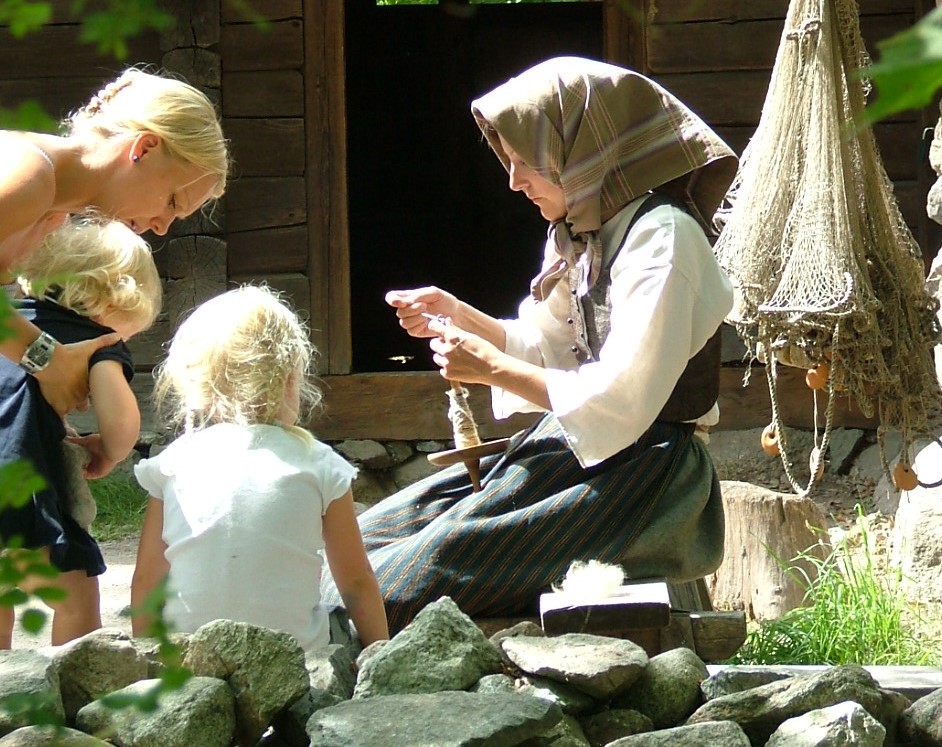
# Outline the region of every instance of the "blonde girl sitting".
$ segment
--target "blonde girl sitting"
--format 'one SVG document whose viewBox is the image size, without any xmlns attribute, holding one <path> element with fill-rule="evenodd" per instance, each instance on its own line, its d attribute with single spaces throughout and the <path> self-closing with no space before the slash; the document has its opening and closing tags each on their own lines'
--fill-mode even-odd
<svg viewBox="0 0 942 747">
<path fill-rule="evenodd" d="M 181 80 L 132 68 L 108 84 L 62 124 L 63 135 L 0 130 L 0 277 L 4 277 L 70 214 L 94 213 L 119 220 L 138 234 L 149 231 L 163 236 L 173 221 L 189 215 L 224 194 L 229 165 L 229 155 L 216 110 L 205 94 Z M 117 341 L 114 337 L 72 345 L 61 344 L 53 336 L 43 335 L 27 319 L 16 318 L 12 336 L 0 336 L 0 353 L 37 378 L 49 403 L 62 415 L 83 402 L 87 394 L 87 358 L 96 347 Z"/>
<path fill-rule="evenodd" d="M 17 303 L 19 316 L 66 344 L 116 333 L 119 342 L 99 349 L 90 357 L 88 374 L 92 406 L 100 431 L 84 441 L 92 448 L 88 474 L 104 475 L 129 454 L 139 437 L 140 417 L 137 401 L 129 383 L 133 375 L 133 361 L 124 341 L 153 325 L 162 303 L 161 283 L 148 244 L 122 223 L 72 219 L 47 237 L 41 246 L 21 262 L 19 281 L 25 298 Z M 4 545 L 40 550 L 60 573 L 54 581 L 27 578 L 21 586 L 26 592 L 38 585 L 56 585 L 68 592 L 65 600 L 53 604 L 52 644 L 59 645 L 100 627 L 98 577 L 106 568 L 97 542 L 70 512 L 76 497 L 69 481 L 63 454 L 64 422 L 42 394 L 37 381 L 17 365 L 0 356 L 0 465 L 26 458 L 46 483 L 24 506 L 0 509 L 0 532 Z M 14 614 L 10 607 L 0 608 L 0 647 L 10 648 Z"/>
<path fill-rule="evenodd" d="M 131 589 L 132 610 L 140 611 L 147 596 L 167 577 L 166 619 L 177 631 L 190 632 L 216 618 L 232 619 L 291 633 L 306 651 L 329 643 L 328 613 L 320 604 L 322 550 L 363 645 L 388 637 L 386 618 L 375 576 L 367 560 L 354 511 L 351 485 L 356 469 L 296 423 L 318 403 L 320 395 L 310 378 L 313 349 L 307 331 L 292 311 L 268 288 L 246 286 L 205 301 L 179 328 L 156 378 L 155 396 L 158 409 L 183 434 L 156 457 L 139 462 L 134 474 L 149 494 Z M 131 618 L 134 635 L 145 634 L 151 621 L 142 613 Z"/>
</svg>

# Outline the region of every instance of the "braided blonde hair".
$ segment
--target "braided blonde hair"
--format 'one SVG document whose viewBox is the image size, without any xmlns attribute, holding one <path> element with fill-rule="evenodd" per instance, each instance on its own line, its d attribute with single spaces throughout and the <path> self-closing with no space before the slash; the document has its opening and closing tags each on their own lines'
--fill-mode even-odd
<svg viewBox="0 0 942 747">
<path fill-rule="evenodd" d="M 148 243 L 121 222 L 84 217 L 71 219 L 47 236 L 41 245 L 21 261 L 18 271 L 18 284 L 27 296 L 46 298 L 85 317 L 96 318 L 109 311 L 118 312 L 139 324 L 142 330 L 151 327 L 161 309 L 163 295 L 161 281 Z"/>
<path fill-rule="evenodd" d="M 185 81 L 162 74 L 150 73 L 133 67 L 99 91 L 86 105 L 75 112 L 63 122 L 64 134 L 71 136 L 104 138 L 132 137 L 144 132 L 153 133 L 162 139 L 170 155 L 180 161 L 194 166 L 216 178 L 212 197 L 218 199 L 224 193 L 230 162 L 228 148 L 215 107 L 205 94 Z"/>
<path fill-rule="evenodd" d="M 192 431 L 217 423 L 256 424 L 276 424 L 290 377 L 300 369 L 301 421 L 320 403 L 321 395 L 310 376 L 315 351 L 306 327 L 276 292 L 265 286 L 246 285 L 215 297 L 203 303 L 181 324 L 172 341 L 166 358 L 157 368 L 154 396 L 158 410 L 171 428 Z"/>
</svg>

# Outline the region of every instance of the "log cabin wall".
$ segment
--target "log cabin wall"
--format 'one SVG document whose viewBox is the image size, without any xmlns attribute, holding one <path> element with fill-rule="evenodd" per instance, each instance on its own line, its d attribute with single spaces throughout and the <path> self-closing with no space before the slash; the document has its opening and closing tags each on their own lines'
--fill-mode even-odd
<svg viewBox="0 0 942 747">
<path fill-rule="evenodd" d="M 406 343 L 387 311 L 382 329 L 370 329 L 369 313 L 381 317 L 372 275 L 391 283 L 419 281 L 419 275 L 394 275 L 380 255 L 362 251 L 371 242 L 382 242 L 390 256 L 407 263 L 411 246 L 388 243 L 390 224 L 379 220 L 372 186 L 362 181 L 371 174 L 390 196 L 411 195 L 410 210 L 421 206 L 418 195 L 449 191 L 452 209 L 468 191 L 491 218 L 486 227 L 509 231 L 526 224 L 526 248 L 538 257 L 540 222 L 507 189 L 498 163 L 476 137 L 468 110 L 470 99 L 536 60 L 558 53 L 594 54 L 648 73 L 684 99 L 741 151 L 758 121 L 787 8 L 787 0 L 604 0 L 594 3 L 486 6 L 471 23 L 431 16 L 435 8 L 383 8 L 406 15 L 379 15 L 370 0 L 269 0 L 251 5 L 267 19 L 262 31 L 226 0 L 163 0 L 180 20 L 173 31 L 133 39 L 128 60 L 167 66 L 208 91 L 219 102 L 236 164 L 229 190 L 216 213 L 175 224 L 171 236 L 153 241 L 167 296 L 166 311 L 152 331 L 132 343 L 140 374 L 135 380 L 149 428 L 149 371 L 184 311 L 236 282 L 265 281 L 284 291 L 310 319 L 326 396 L 326 415 L 312 427 L 323 438 L 423 439 L 449 437 L 443 379 L 430 370 L 380 370 L 358 364 L 357 346 L 374 334 Z M 79 104 L 124 66 L 77 42 L 77 26 L 60 19 L 19 41 L 0 28 L 0 106 L 8 108 L 35 97 L 56 117 Z M 933 177 L 919 147 L 921 133 L 938 116 L 934 110 L 923 115 L 903 114 L 876 126 L 877 139 L 903 211 L 927 257 L 934 255 L 939 235 L 925 215 L 925 197 Z M 390 117 L 402 115 L 405 106 L 418 124 L 453 109 L 456 123 L 434 149 L 405 155 L 415 164 L 426 160 L 439 167 L 437 178 L 394 174 L 386 165 L 403 163 L 398 143 L 381 140 Z M 428 283 L 453 282 L 486 310 L 499 306 L 497 269 L 473 256 L 462 265 L 447 258 L 462 255 L 445 236 L 440 267 L 427 258 Z M 724 370 L 722 428 L 764 426 L 770 409 L 762 375 L 743 390 L 740 368 Z M 935 5 L 931 0 L 861 0 L 861 25 L 869 45 L 909 25 Z M 471 399 L 485 439 L 513 432 L 529 419 L 492 422 L 486 390 L 473 386 Z M 811 398 L 797 377 L 781 393 L 785 422 L 808 425 Z M 405 72 L 426 76 L 398 110 L 368 100 L 386 87 L 416 85 L 400 80 Z M 533 267 L 520 265 L 513 285 L 523 289 Z M 358 336 L 354 328 L 371 303 L 366 325 Z M 859 416 L 846 412 L 843 423 L 861 424 Z M 373 105 L 373 121 L 361 118 Z M 365 89 L 372 76 L 379 88 Z"/>
<path fill-rule="evenodd" d="M 711 0 L 699 3 L 686 0 L 645 0 L 643 37 L 631 53 L 637 56 L 631 61 L 690 105 L 724 137 L 741 155 L 759 120 L 788 7 L 788 0 Z M 938 237 L 926 217 L 925 198 L 934 178 L 928 165 L 926 146 L 920 145 L 924 128 L 933 125 L 938 114 L 909 111 L 892 116 L 874 127 L 875 136 L 904 217 L 930 261 L 938 246 Z M 870 55 L 877 55 L 877 42 L 907 28 L 934 6 L 931 2 L 907 0 L 859 0 L 861 32 Z"/>
</svg>

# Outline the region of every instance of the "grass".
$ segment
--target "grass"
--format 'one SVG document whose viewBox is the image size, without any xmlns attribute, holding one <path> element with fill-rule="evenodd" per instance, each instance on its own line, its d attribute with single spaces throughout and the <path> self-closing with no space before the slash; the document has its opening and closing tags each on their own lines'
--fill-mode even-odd
<svg viewBox="0 0 942 747">
<path fill-rule="evenodd" d="M 92 525 L 91 533 L 99 541 L 109 541 L 125 539 L 138 536 L 141 526 L 148 495 L 127 472 L 118 470 L 102 478 L 89 481 L 89 486 L 97 505 L 97 515 Z"/>
<path fill-rule="evenodd" d="M 903 589 L 901 571 L 877 566 L 865 520 L 858 508 L 857 528 L 861 543 L 853 546 L 848 538 L 841 540 L 824 560 L 809 553 L 801 553 L 793 562 L 810 563 L 818 572 L 810 578 L 795 564 L 787 570 L 805 587 L 805 606 L 791 610 L 777 620 L 764 621 L 751 628 L 744 645 L 728 663 L 770 665 L 803 664 L 917 665 L 938 666 L 942 661 L 942 648 L 937 625 L 933 626 Z"/>
</svg>

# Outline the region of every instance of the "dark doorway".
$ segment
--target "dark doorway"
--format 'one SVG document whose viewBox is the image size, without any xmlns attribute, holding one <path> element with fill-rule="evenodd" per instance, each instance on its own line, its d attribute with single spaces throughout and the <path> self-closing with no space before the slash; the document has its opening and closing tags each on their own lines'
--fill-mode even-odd
<svg viewBox="0 0 942 747">
<path fill-rule="evenodd" d="M 484 142 L 470 113 L 470 101 L 535 63 L 560 54 L 602 58 L 602 3 L 590 2 L 469 6 L 458 16 L 441 6 L 377 6 L 370 0 L 346 2 L 346 80 L 353 362 L 354 372 L 370 372 L 433 369 L 427 341 L 410 338 L 398 327 L 394 313 L 382 300 L 389 289 L 438 285 L 497 317 L 513 315 L 541 261 L 547 224 L 524 196 L 510 191 L 503 168 Z"/>
</svg>

